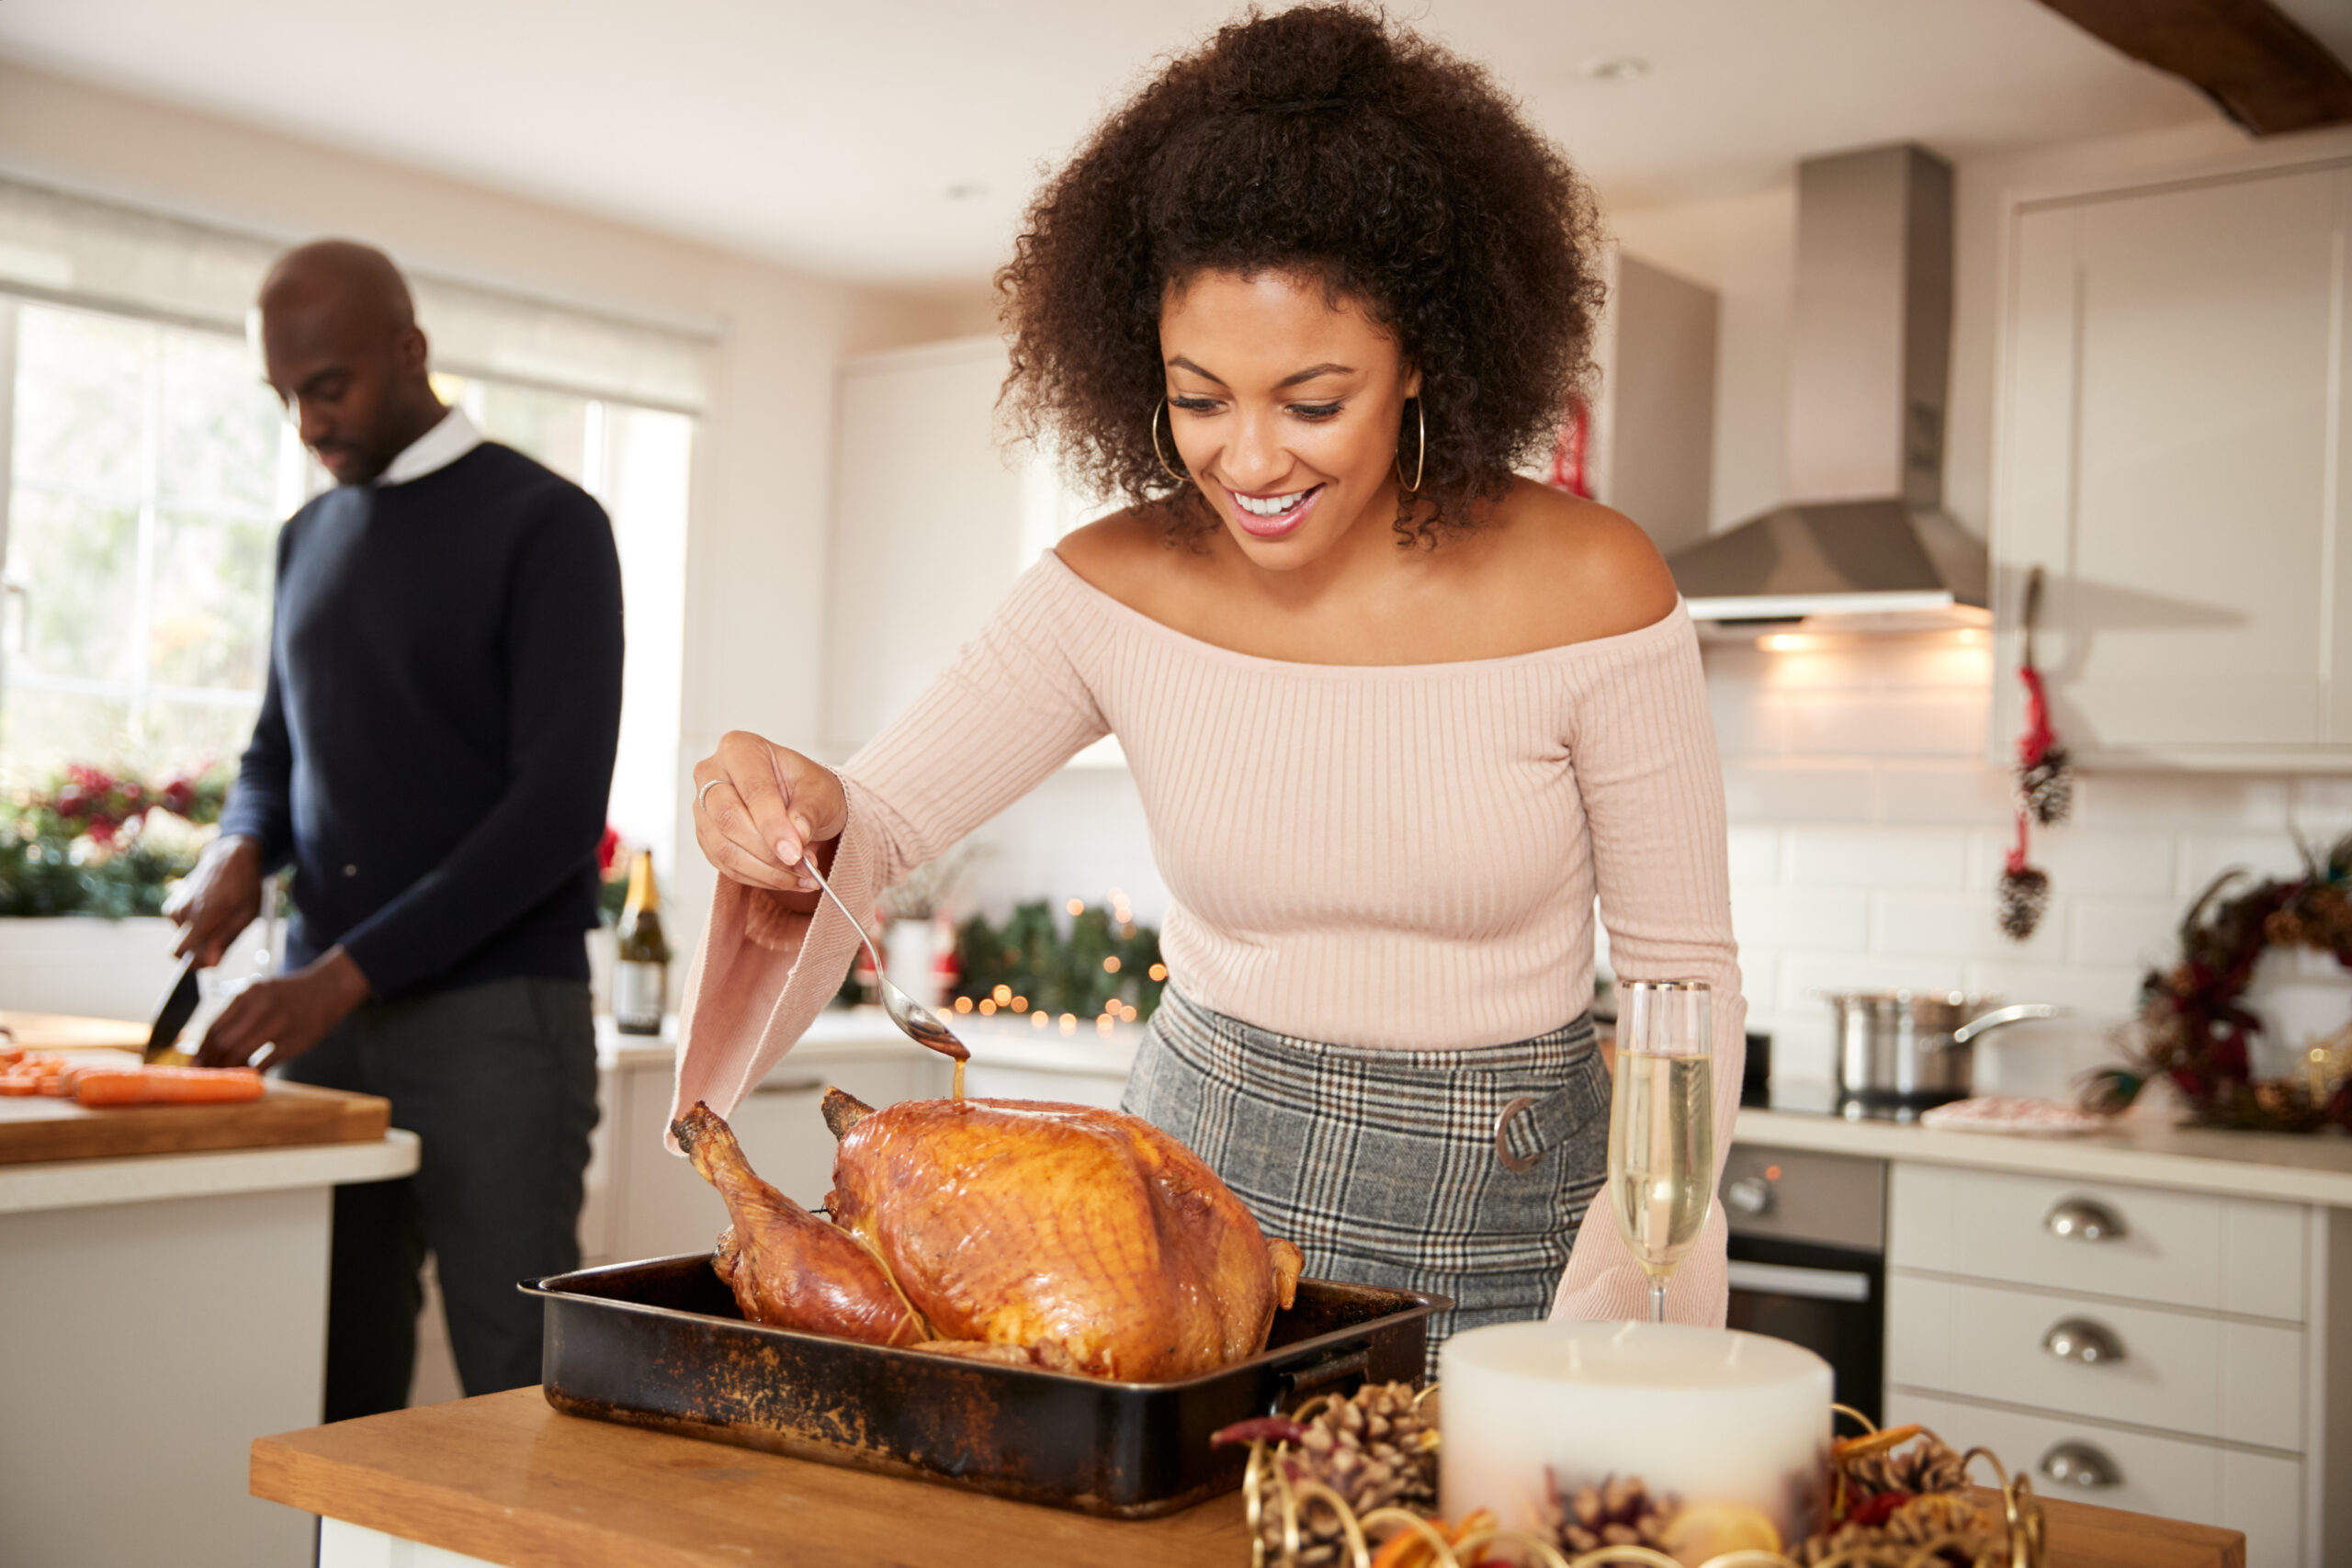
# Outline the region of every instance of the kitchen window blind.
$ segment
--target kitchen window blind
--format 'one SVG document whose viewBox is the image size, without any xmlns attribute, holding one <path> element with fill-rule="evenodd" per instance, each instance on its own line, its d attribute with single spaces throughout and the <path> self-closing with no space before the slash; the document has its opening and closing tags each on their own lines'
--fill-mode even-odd
<svg viewBox="0 0 2352 1568">
<path fill-rule="evenodd" d="M 260 282 L 274 256 L 295 241 L 184 218 L 7 176 L 0 176 L 0 292 L 197 327 L 243 333 Z M 708 351 L 719 333 L 715 324 L 662 322 L 602 308 L 560 302 L 404 265 L 437 371 L 496 378 L 687 414 L 702 412 L 708 398 Z"/>
</svg>

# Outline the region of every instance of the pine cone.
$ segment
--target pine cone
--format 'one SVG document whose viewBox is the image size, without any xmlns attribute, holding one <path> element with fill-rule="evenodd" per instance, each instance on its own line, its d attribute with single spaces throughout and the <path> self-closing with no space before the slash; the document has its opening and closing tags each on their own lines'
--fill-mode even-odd
<svg viewBox="0 0 2352 1568">
<path fill-rule="evenodd" d="M 1959 1492 L 1966 1486 L 1964 1457 L 1930 1433 L 1922 1433 L 1911 1443 L 1895 1450 L 1862 1453 L 1844 1462 L 1842 1468 L 1851 1486 L 1862 1497 L 1893 1491 L 1921 1496 Z"/>
<path fill-rule="evenodd" d="M 1414 1389 L 1404 1383 L 1363 1386 L 1350 1400 L 1329 1404 L 1305 1423 L 1305 1434 L 1275 1461 L 1294 1485 L 1317 1482 L 1340 1495 L 1359 1518 L 1379 1507 L 1401 1506 L 1428 1518 L 1437 1515 L 1438 1430 L 1413 1405 Z M 1346 1537 L 1328 1502 L 1303 1502 L 1299 1510 L 1299 1551 L 1295 1559 L 1284 1559 L 1282 1513 L 1270 1495 L 1261 1526 L 1268 1562 L 1307 1568 L 1327 1568 L 1344 1560 Z"/>
<path fill-rule="evenodd" d="M 1909 1554 L 1939 1537 L 1958 1536 L 1925 1562 L 1951 1568 L 1968 1568 L 1993 1546 L 1995 1532 L 1964 1496 L 1953 1494 L 1913 1497 L 1899 1506 L 1879 1524 L 1849 1523 L 1833 1532 L 1813 1536 L 1802 1547 L 1798 1560 L 1808 1566 L 1821 1562 L 1838 1552 L 1859 1548 L 1883 1551 L 1890 1561 L 1916 1562 Z"/>
<path fill-rule="evenodd" d="M 1562 1493 L 1556 1476 L 1553 1476 L 1543 1522 L 1569 1554 L 1587 1552 L 1604 1545 L 1642 1545 L 1658 1548 L 1663 1531 L 1680 1509 L 1679 1497 L 1651 1495 L 1641 1478 L 1610 1476 L 1599 1484 L 1581 1485 L 1571 1494 Z"/>
<path fill-rule="evenodd" d="M 2019 769 L 2018 781 L 2020 800 L 2038 826 L 2049 827 L 2064 821 L 2071 816 L 2073 776 L 2069 755 L 2063 747 L 2050 746 L 2036 763 Z"/>
<path fill-rule="evenodd" d="M 2047 907 L 2051 888 L 2047 874 L 2030 866 L 2020 870 L 2005 872 L 2000 880 L 1996 897 L 1999 927 L 2011 939 L 2021 942 L 2031 937 Z"/>
</svg>

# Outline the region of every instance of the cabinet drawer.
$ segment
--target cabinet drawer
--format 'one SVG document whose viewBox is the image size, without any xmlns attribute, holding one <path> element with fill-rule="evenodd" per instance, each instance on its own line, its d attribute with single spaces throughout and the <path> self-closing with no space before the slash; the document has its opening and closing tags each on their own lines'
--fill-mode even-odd
<svg viewBox="0 0 2352 1568">
<path fill-rule="evenodd" d="M 2306 1212 L 2297 1205 L 1982 1170 L 1898 1163 L 1891 1177 L 1890 1266 L 2298 1322 L 2305 1317 Z M 2086 1217 L 2097 1217 L 2104 1238 L 2088 1239 Z M 2075 1235 L 2060 1234 L 2071 1216 Z"/>
<path fill-rule="evenodd" d="M 2126 1306 L 1999 1287 L 1913 1277 L 1897 1271 L 1888 1278 L 1887 1376 L 1891 1382 L 2010 1403 L 2071 1415 L 2295 1451 L 2304 1448 L 2304 1344 L 2301 1328 L 2226 1321 L 2166 1309 Z M 2091 1363 L 2053 1354 L 2044 1341 L 2064 1325 L 2078 1343 L 2104 1337 L 2101 1358 Z"/>
<path fill-rule="evenodd" d="M 1891 1385 L 1885 1413 L 1889 1423 L 1920 1422 L 1962 1451 L 1979 1445 L 1991 1449 L 2012 1471 L 2026 1471 L 2041 1495 L 2244 1531 L 2247 1539 L 2247 1568 L 2301 1568 L 2302 1465 L 2296 1461 L 2239 1452 L 2213 1445 L 2119 1430 L 2095 1423 L 1985 1408 Z M 2084 1487 L 2054 1481 L 2042 1468 L 2055 1450 L 2069 1443 L 2088 1447 L 2112 1469 L 2113 1485 Z M 1980 1462 L 1971 1479 L 1984 1479 L 1987 1468 Z"/>
</svg>

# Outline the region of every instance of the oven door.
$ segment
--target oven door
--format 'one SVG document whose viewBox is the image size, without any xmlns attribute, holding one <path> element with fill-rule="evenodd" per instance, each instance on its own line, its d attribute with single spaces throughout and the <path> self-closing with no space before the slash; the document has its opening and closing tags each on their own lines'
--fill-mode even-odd
<svg viewBox="0 0 2352 1568">
<path fill-rule="evenodd" d="M 1729 1327 L 1788 1340 L 1816 1352 L 1833 1368 L 1836 1401 L 1861 1412 L 1874 1424 L 1879 1421 L 1883 1367 L 1884 1275 L 1882 1254 L 1820 1244 L 1734 1234 L 1729 1239 Z"/>
</svg>

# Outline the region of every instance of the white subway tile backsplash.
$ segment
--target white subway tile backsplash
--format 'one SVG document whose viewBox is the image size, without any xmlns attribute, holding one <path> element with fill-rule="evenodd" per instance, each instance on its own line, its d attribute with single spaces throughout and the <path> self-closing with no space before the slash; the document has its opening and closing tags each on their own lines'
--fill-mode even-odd
<svg viewBox="0 0 2352 1568">
<path fill-rule="evenodd" d="M 1989 649 L 1948 638 L 1842 639 L 1789 653 L 1716 644 L 1707 650 L 1708 684 L 1725 761 L 1734 911 L 1753 1025 L 1773 1033 L 1776 1074 L 1825 1080 L 1832 1071 L 1826 989 L 1897 988 L 1972 990 L 2073 1008 L 2075 1017 L 2003 1040 L 1988 1059 L 1989 1080 L 2012 1091 L 2071 1098 L 2071 1077 L 2113 1052 L 2107 1034 L 2134 1009 L 2141 973 L 2172 956 L 2184 905 L 2222 867 L 2241 863 L 2275 874 L 2298 864 L 2290 824 L 2318 847 L 2352 827 L 2352 780 L 2163 773 L 2078 775 L 2073 821 L 2033 833 L 2030 860 L 2052 877 L 2052 901 L 2032 939 L 2013 944 L 1995 924 L 1995 889 L 2014 837 L 2011 771 L 1985 760 L 1992 671 Z"/>
<path fill-rule="evenodd" d="M 1744 887 L 1735 885 L 1732 902 L 1735 933 L 1744 951 L 1751 946 L 1826 950 L 1862 949 L 1869 942 L 1869 900 L 1860 891 L 1835 891 L 1769 886 Z"/>
<path fill-rule="evenodd" d="M 1784 955 L 1781 962 L 1779 1010 L 1785 1013 L 1820 1012 L 1826 1029 L 1827 1005 L 1822 998 L 1824 992 L 1856 989 L 1883 990 L 1900 989 L 1950 991 L 1966 988 L 1968 967 L 1962 961 L 1863 953 L 1804 953 Z"/>
<path fill-rule="evenodd" d="M 2298 828 L 2317 845 L 2328 842 L 2352 830 L 2352 778 L 2309 776 L 2295 780 L 2292 806 L 2293 818 Z"/>
<path fill-rule="evenodd" d="M 1771 762 L 1750 760 L 1727 761 L 1724 769 L 1728 818 L 1735 823 L 1860 822 L 1870 819 L 1873 778 L 1867 763 L 1800 761 Z"/>
<path fill-rule="evenodd" d="M 1784 877 L 1791 885 L 1843 886 L 1860 889 L 1963 889 L 1966 876 L 1967 834 L 1959 829 L 1871 828 L 1838 829 L 1792 828 L 1784 834 Z"/>
<path fill-rule="evenodd" d="M 2178 885 L 2184 906 L 2226 871 L 2241 870 L 2257 877 L 2286 876 L 2297 874 L 2303 864 L 2300 848 L 2288 835 L 2190 833 L 2180 840 Z"/>
<path fill-rule="evenodd" d="M 2050 874 L 2054 894 L 2172 897 L 2176 891 L 2178 837 L 2168 833 L 2107 831 L 2063 826 L 2033 832 L 2028 860 Z M 2002 874 L 2014 839 L 2014 828 L 1971 834 L 1968 884 L 1971 888 L 1992 889 Z"/>
<path fill-rule="evenodd" d="M 1925 761 L 1905 760 L 1882 762 L 1875 773 L 1876 821 L 1901 824 L 1996 824 L 2010 821 L 2015 808 L 2009 773 L 1975 761 Z"/>
<path fill-rule="evenodd" d="M 1743 995 L 1748 1005 L 1751 1029 L 1756 1026 L 1753 1021 L 1757 1014 L 1768 1011 L 1777 1003 L 1778 996 L 1779 961 L 1777 955 L 1768 951 L 1749 952 L 1744 945 L 1739 955 Z"/>
<path fill-rule="evenodd" d="M 1800 754 L 1815 753 L 1861 756 L 1975 758 L 1983 754 L 1986 707 L 1982 696 L 1935 691 L 1883 694 L 1808 694 L 1806 700 L 1788 700 L 1783 719 L 1790 751 Z"/>
<path fill-rule="evenodd" d="M 2134 1008 L 2141 971 L 2130 965 L 2038 964 L 1981 961 L 1968 964 L 1964 982 L 1968 990 L 2000 997 L 2004 1001 L 2048 1003 L 2071 1009 L 2077 1022 L 2090 1027 L 2116 1022 L 2129 1015 Z"/>
<path fill-rule="evenodd" d="M 1723 757 L 1776 756 L 1789 750 L 1785 705 L 1750 691 L 1710 686 L 1710 702 L 1719 751 Z"/>
<path fill-rule="evenodd" d="M 2075 823 L 2082 828 L 2158 827 L 2225 832 L 2234 829 L 2284 832 L 2289 825 L 2291 782 L 2286 779 L 2214 774 L 2096 773 L 2077 776 L 2075 788 Z"/>
<path fill-rule="evenodd" d="M 2179 902 L 2169 898 L 2080 897 L 2071 900 L 2067 913 L 2070 933 L 2066 954 L 2072 962 L 2105 965 L 2125 964 L 2143 968 L 2171 962 L 2178 953 L 2178 928 L 2183 911 Z"/>
<path fill-rule="evenodd" d="M 1771 884 L 1779 881 L 1781 851 L 1779 829 L 1773 828 L 1734 825 L 1728 830 L 1729 876 L 1736 890 L 1743 886 Z"/>
<path fill-rule="evenodd" d="M 2049 908 L 2031 937 L 2020 942 L 2006 934 L 1998 926 L 1996 897 L 1987 891 L 1955 894 L 1881 893 L 1871 895 L 1872 951 L 1889 955 L 1997 959 L 2013 958 L 2058 963 L 2067 958 L 2066 927 L 2063 901 Z"/>
</svg>

